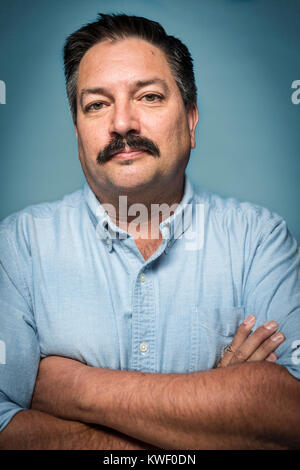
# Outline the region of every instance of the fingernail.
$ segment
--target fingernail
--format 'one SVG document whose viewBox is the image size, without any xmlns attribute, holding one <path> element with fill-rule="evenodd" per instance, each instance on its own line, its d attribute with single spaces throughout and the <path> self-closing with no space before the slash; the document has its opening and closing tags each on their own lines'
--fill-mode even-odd
<svg viewBox="0 0 300 470">
<path fill-rule="evenodd" d="M 269 321 L 269 322 L 264 323 L 264 327 L 268 329 L 269 330 L 271 330 L 277 328 L 278 326 L 277 322 L 273 321 Z"/>
<path fill-rule="evenodd" d="M 245 324 L 243 325 L 250 326 L 254 325 L 256 319 L 254 315 L 251 315 L 249 316 L 245 319 L 243 323 Z"/>
<path fill-rule="evenodd" d="M 279 341 L 285 339 L 285 336 L 280 332 L 277 333 L 271 336 L 271 340 L 275 342 L 275 341 Z"/>
</svg>

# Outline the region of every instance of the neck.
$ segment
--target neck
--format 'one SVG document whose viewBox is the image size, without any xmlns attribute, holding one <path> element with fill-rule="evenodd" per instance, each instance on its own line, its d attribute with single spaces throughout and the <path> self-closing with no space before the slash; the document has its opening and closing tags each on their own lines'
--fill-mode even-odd
<svg viewBox="0 0 300 470">
<path fill-rule="evenodd" d="M 184 188 L 184 175 L 160 185 L 157 189 L 153 184 L 148 188 L 124 190 L 125 189 L 114 188 L 114 190 L 107 190 L 103 188 L 95 188 L 89 181 L 89 183 L 97 198 L 107 212 L 113 223 L 129 233 L 136 239 L 161 239 L 159 228 L 160 223 L 174 213 L 183 196 Z"/>
</svg>

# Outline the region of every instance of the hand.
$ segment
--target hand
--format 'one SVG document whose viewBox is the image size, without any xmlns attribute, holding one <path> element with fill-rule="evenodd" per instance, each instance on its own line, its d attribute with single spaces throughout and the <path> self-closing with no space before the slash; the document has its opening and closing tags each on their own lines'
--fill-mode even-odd
<svg viewBox="0 0 300 470">
<path fill-rule="evenodd" d="M 278 323 L 271 321 L 265 323 L 257 329 L 254 333 L 250 334 L 251 330 L 255 323 L 256 319 L 253 315 L 249 315 L 239 327 L 230 346 L 227 347 L 223 356 L 217 367 L 226 367 L 230 365 L 246 362 L 267 360 L 265 361 L 275 362 L 277 357 L 274 351 L 285 339 L 283 333 L 276 332 L 278 328 Z"/>
</svg>

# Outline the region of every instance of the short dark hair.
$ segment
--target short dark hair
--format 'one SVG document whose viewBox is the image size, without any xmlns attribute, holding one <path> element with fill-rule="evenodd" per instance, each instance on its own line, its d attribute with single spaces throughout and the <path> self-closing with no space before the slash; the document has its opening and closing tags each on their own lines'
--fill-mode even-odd
<svg viewBox="0 0 300 470">
<path fill-rule="evenodd" d="M 193 61 L 188 49 L 178 38 L 168 35 L 159 23 L 142 17 L 133 16 L 129 16 L 125 14 L 103 14 L 99 13 L 96 21 L 87 24 L 67 37 L 64 47 L 64 61 L 66 85 L 66 89 L 73 120 L 76 124 L 77 110 L 77 86 L 78 70 L 80 62 L 86 52 L 93 46 L 98 43 L 107 39 L 116 40 L 124 39 L 130 37 L 137 37 L 145 40 L 161 49 L 164 52 L 182 96 L 184 104 L 188 109 L 197 99 L 197 92 L 193 68 Z"/>
</svg>

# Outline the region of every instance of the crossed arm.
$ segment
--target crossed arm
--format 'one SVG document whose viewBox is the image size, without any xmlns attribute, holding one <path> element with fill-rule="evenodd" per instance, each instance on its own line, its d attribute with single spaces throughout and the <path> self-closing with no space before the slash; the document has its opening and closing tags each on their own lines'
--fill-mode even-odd
<svg viewBox="0 0 300 470">
<path fill-rule="evenodd" d="M 59 357 L 48 357 L 41 361 L 32 403 L 32 410 L 18 413 L 4 432 L 9 431 L 15 419 L 24 420 L 24 413 L 33 413 L 39 430 L 39 416 L 47 416 L 53 423 L 62 423 L 65 428 L 64 440 L 68 440 L 68 433 L 78 437 L 86 448 L 143 449 L 152 447 L 172 449 L 295 448 L 300 447 L 300 383 L 284 368 L 271 362 L 274 358 L 271 353 L 277 346 L 273 332 L 262 326 L 249 336 L 249 325 L 242 324 L 232 344 L 232 349 L 227 352 L 218 368 L 211 370 L 186 374 L 155 374 L 94 368 L 70 359 Z"/>
<path fill-rule="evenodd" d="M 139 440 L 160 448 L 173 449 L 284 448 L 299 446 L 300 429 L 299 384 L 283 367 L 268 363 L 249 363 L 197 373 L 185 374 L 155 374 L 101 369 L 84 366 L 74 361 L 56 357 L 49 358 L 46 366 L 48 379 L 39 385 L 41 397 L 34 402 L 33 406 L 61 418 L 103 425 Z M 59 379 L 56 385 L 55 398 L 45 384 L 50 377 L 54 378 L 59 373 Z"/>
</svg>

